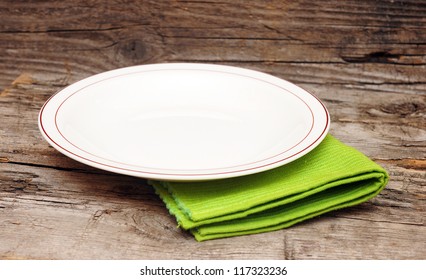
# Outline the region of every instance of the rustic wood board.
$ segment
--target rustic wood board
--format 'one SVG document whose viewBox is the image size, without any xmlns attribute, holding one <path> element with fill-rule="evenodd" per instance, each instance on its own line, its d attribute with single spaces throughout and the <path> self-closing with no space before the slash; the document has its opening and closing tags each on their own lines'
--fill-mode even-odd
<svg viewBox="0 0 426 280">
<path fill-rule="evenodd" d="M 334 259 L 426 259 L 426 252 L 426 4 L 422 1 L 334 1 L 315 3 L 308 1 L 85 1 L 0 1 L 0 154 L 0 259 Z M 53 149 L 42 139 L 37 126 L 37 115 L 42 104 L 54 93 L 67 85 L 96 73 L 120 67 L 158 62 L 200 62 L 233 65 L 259 70 L 287 79 L 313 92 L 324 101 L 332 117 L 331 133 L 342 141 L 357 148 L 390 171 L 391 180 L 386 189 L 374 199 L 358 206 L 330 213 L 288 229 L 267 233 L 197 243 L 191 235 L 176 227 L 176 222 L 150 187 L 141 179 L 113 174 L 88 167 L 65 157 Z"/>
</svg>

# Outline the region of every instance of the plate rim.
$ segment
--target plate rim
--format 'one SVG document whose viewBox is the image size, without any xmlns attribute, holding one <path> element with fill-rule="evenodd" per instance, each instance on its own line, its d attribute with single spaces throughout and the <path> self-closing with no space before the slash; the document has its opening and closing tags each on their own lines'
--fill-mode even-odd
<svg viewBox="0 0 426 280">
<path fill-rule="evenodd" d="M 162 63 L 158 64 L 149 64 L 126 67 L 112 70 L 93 75 L 78 81 L 58 91 L 47 99 L 40 110 L 38 118 L 38 124 L 42 135 L 49 144 L 61 153 L 77 161 L 90 166 L 115 173 L 157 180 L 190 181 L 211 180 L 242 176 L 261 172 L 275 168 L 289 163 L 301 157 L 309 152 L 322 142 L 329 130 L 330 126 L 330 118 L 329 113 L 325 105 L 316 95 L 305 89 L 288 81 L 266 73 L 250 69 L 232 66 L 215 64 L 193 63 Z M 321 132 L 315 140 L 311 141 L 301 149 L 283 158 L 278 159 L 272 162 L 261 164 L 246 168 L 235 170 L 216 172 L 214 170 L 238 167 L 238 166 L 251 165 L 276 157 L 293 149 L 299 145 L 309 136 L 313 129 L 315 124 L 313 122 L 309 131 L 299 142 L 286 150 L 276 155 L 263 159 L 248 163 L 230 167 L 225 167 L 205 169 L 195 169 L 200 172 L 193 173 L 186 173 L 191 169 L 180 170 L 182 173 L 174 173 L 154 172 L 146 170 L 125 168 L 88 158 L 62 146 L 59 140 L 65 140 L 79 150 L 96 158 L 109 162 L 114 162 L 114 160 L 103 158 L 86 151 L 78 147 L 63 136 L 56 123 L 56 117 L 60 108 L 66 100 L 82 89 L 110 78 L 115 78 L 122 75 L 126 75 L 126 73 L 120 73 L 136 69 L 157 68 L 156 71 L 162 71 L 179 70 L 173 67 L 182 67 L 180 70 L 204 70 L 218 71 L 230 74 L 235 74 L 252 78 L 277 86 L 286 91 L 292 94 L 305 103 L 311 112 L 313 119 L 315 114 L 309 106 L 308 102 L 298 94 L 280 85 L 273 84 L 272 82 L 263 80 L 258 77 L 254 77 L 246 74 L 265 76 L 273 78 L 297 88 L 311 96 L 320 104 L 325 114 L 325 124 Z M 55 125 L 57 130 L 63 139 L 56 139 L 47 131 L 43 122 L 43 114 L 46 108 L 54 98 L 71 87 L 75 87 L 90 80 L 95 80 L 94 82 L 88 85 L 78 87 L 78 90 L 70 94 L 67 94 L 55 111 Z M 97 80 L 99 77 L 106 76 L 117 73 L 118 74 L 101 80 Z M 116 162 L 117 164 L 133 166 L 129 163 Z M 134 71 L 127 74 L 136 74 L 145 71 Z M 245 75 L 234 72 L 245 71 Z M 149 169 L 149 167 L 136 166 L 134 166 Z M 167 69 L 162 67 L 172 67 Z M 209 170 L 211 172 L 201 172 Z M 224 71 L 225 68 L 228 72 Z"/>
</svg>

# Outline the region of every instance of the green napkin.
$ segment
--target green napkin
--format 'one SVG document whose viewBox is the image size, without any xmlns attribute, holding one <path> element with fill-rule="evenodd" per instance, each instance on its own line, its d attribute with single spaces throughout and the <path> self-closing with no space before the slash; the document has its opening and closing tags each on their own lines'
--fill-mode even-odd
<svg viewBox="0 0 426 280">
<path fill-rule="evenodd" d="M 384 169 L 353 148 L 345 145 L 328 134 L 321 144 L 308 154 L 289 164 L 267 171 L 251 175 L 227 179 L 197 182 L 170 182 L 150 181 L 157 193 L 165 203 L 171 214 L 175 216 L 179 225 L 193 234 L 198 241 L 234 236 L 264 232 L 285 228 L 302 221 L 333 210 L 358 204 L 375 196 L 383 189 L 388 180 L 388 175 Z"/>
</svg>

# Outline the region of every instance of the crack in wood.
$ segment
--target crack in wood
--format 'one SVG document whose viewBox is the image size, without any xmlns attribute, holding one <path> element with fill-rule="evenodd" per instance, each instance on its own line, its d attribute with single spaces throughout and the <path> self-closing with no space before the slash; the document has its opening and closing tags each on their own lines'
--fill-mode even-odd
<svg viewBox="0 0 426 280">
<path fill-rule="evenodd" d="M 392 53 L 389 51 L 377 51 L 375 52 L 369 53 L 362 56 L 340 56 L 344 61 L 350 63 L 376 63 L 389 64 L 410 65 L 426 65 L 425 59 L 422 59 L 426 56 L 422 55 L 404 54 Z M 403 58 L 411 58 L 407 60 L 403 60 Z M 415 60 L 416 57 L 419 60 Z"/>
<path fill-rule="evenodd" d="M 137 27 L 142 26 L 148 26 L 151 24 L 147 23 L 140 23 L 138 24 L 120 26 L 105 28 L 91 28 L 83 29 L 85 28 L 79 29 L 57 29 L 35 30 L 6 30 L 0 31 L 0 34 L 31 34 L 50 33 L 67 33 L 88 32 L 99 32 L 108 31 L 121 30 L 129 28 Z"/>
<path fill-rule="evenodd" d="M 47 199 L 31 198 L 25 197 L 26 198 L 21 197 L 18 199 L 25 200 L 26 200 L 38 202 L 42 202 L 47 204 L 64 205 L 78 205 L 79 203 L 70 202 L 62 201 L 53 200 Z"/>
<path fill-rule="evenodd" d="M 423 227 L 426 225 L 423 223 L 416 223 L 402 222 L 398 222 L 383 220 L 378 220 L 368 219 L 357 217 L 351 217 L 338 214 L 334 214 L 336 215 L 329 215 L 331 216 L 345 219 L 356 220 L 372 222 L 376 223 L 380 223 L 397 224 L 407 225 L 414 226 L 418 226 Z"/>
<path fill-rule="evenodd" d="M 76 168 L 72 168 L 55 166 L 32 163 L 30 163 L 11 161 L 7 161 L 9 162 L 3 162 L 5 163 L 18 165 L 36 167 L 41 168 L 45 168 L 63 171 L 76 172 L 93 174 L 112 175 L 116 175 L 116 174 L 104 172 L 101 170 L 98 171 L 100 172 L 95 172 L 98 170 L 88 170 Z"/>
<path fill-rule="evenodd" d="M 314 65 L 319 64 L 332 65 L 337 64 L 335 65 L 348 64 L 344 62 L 332 61 L 307 61 L 287 60 L 265 59 L 252 60 L 242 59 L 241 60 L 233 59 L 184 59 L 186 60 L 180 59 L 173 59 L 172 62 L 184 62 L 207 63 L 236 63 L 241 64 L 252 63 L 279 64 L 307 64 L 305 65 L 314 64 Z"/>
</svg>

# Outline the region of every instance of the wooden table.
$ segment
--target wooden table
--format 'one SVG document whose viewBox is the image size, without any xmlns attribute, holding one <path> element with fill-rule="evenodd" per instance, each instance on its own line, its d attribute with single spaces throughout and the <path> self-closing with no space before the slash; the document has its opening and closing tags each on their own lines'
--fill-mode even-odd
<svg viewBox="0 0 426 280">
<path fill-rule="evenodd" d="M 426 95 L 426 3 L 422 1 L 281 1 L 75 1 L 22 1 L 2 0 L 0 7 L 0 258 L 5 259 L 426 259 Z M 197 243 L 191 235 L 178 228 L 174 219 L 144 180 L 110 173 L 85 166 L 62 155 L 47 144 L 38 131 L 37 118 L 40 107 L 55 92 L 72 83 L 99 72 L 126 66 L 161 62 L 197 62 L 226 64 L 263 71 L 291 81 L 313 92 L 324 101 L 332 117 L 331 135 L 356 148 L 389 170 L 391 179 L 386 189 L 374 199 L 359 206 L 327 214 L 288 229 L 267 233 Z"/>
</svg>

